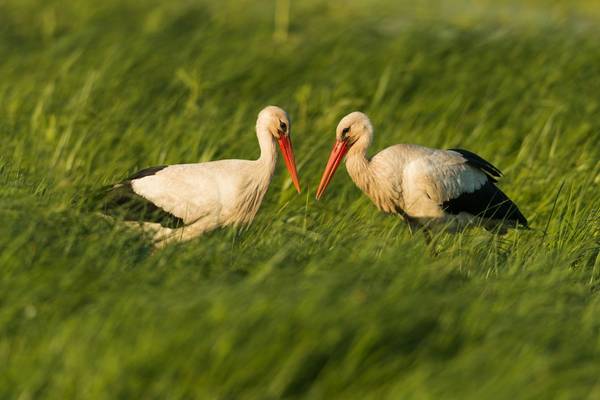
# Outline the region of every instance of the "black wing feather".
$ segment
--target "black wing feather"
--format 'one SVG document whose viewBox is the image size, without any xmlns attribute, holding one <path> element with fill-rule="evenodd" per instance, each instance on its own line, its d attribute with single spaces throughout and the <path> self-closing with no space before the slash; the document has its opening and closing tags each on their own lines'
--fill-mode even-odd
<svg viewBox="0 0 600 400">
<path fill-rule="evenodd" d="M 151 167 L 143 169 L 137 172 L 125 180 L 126 181 L 130 181 L 153 175 L 167 167 L 169 166 L 167 165 L 161 165 L 159 166 Z"/>
<path fill-rule="evenodd" d="M 138 179 L 156 174 L 159 171 L 168 166 L 164 165 L 144 169 L 137 172 L 124 181 L 110 187 L 104 188 L 102 192 L 102 206 L 101 211 L 106 214 L 118 217 L 128 221 L 154 222 L 169 228 L 178 228 L 185 225 L 182 219 L 164 210 L 142 196 L 135 193 L 131 184 L 132 180 Z"/>
<path fill-rule="evenodd" d="M 486 181 L 486 183 L 479 189 L 471 193 L 464 193 L 456 198 L 448 200 L 442 204 L 442 208 L 447 212 L 455 215 L 461 212 L 466 212 L 473 215 L 486 218 L 500 220 L 521 225 L 527 227 L 528 223 L 526 219 L 515 204 L 497 187 L 490 181 Z"/>
<path fill-rule="evenodd" d="M 489 162 L 478 155 L 474 153 L 467 150 L 454 148 L 447 150 L 452 151 L 459 153 L 466 161 L 470 165 L 482 171 L 487 175 L 491 182 L 496 183 L 498 178 L 502 177 L 502 172 L 496 167 Z"/>
</svg>

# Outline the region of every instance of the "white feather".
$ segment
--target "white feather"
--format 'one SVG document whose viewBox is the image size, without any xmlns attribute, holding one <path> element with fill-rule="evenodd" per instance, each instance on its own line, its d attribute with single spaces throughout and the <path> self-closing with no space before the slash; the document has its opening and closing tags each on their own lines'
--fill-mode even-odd
<svg viewBox="0 0 600 400">
<path fill-rule="evenodd" d="M 159 247 L 176 240 L 187 240 L 219 227 L 231 225 L 248 224 L 253 220 L 271 181 L 277 158 L 276 141 L 270 130 L 270 123 L 278 127 L 283 119 L 289 123 L 286 112 L 277 107 L 269 106 L 259 113 L 256 127 L 261 153 L 260 158 L 256 160 L 224 160 L 193 164 L 181 164 L 169 166 L 151 175 L 132 180 L 131 185 L 134 192 L 169 213 L 183 220 L 185 226 L 177 229 L 166 228 L 156 223 L 142 223 L 143 227 L 153 232 Z"/>
<path fill-rule="evenodd" d="M 444 202 L 458 197 L 464 193 L 471 193 L 482 187 L 488 180 L 486 174 L 478 169 L 470 166 L 465 158 L 458 152 L 434 149 L 416 145 L 402 144 L 389 147 L 378 153 L 369 160 L 366 156 L 366 152 L 372 140 L 373 130 L 367 116 L 361 113 L 351 113 L 340 122 L 336 135 L 338 141 L 343 139 L 343 130 L 347 127 L 352 127 L 349 133 L 352 143 L 346 159 L 346 167 L 350 176 L 358 187 L 370 197 L 380 210 L 390 213 L 401 213 L 411 225 L 446 225 L 450 231 L 476 220 L 476 216 L 466 213 L 455 215 L 446 213 L 442 207 Z"/>
</svg>

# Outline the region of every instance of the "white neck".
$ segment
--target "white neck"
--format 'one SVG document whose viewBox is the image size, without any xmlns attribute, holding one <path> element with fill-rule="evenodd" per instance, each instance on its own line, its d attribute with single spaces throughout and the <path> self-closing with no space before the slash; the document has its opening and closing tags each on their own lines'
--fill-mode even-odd
<svg viewBox="0 0 600 400">
<path fill-rule="evenodd" d="M 381 164 L 375 166 L 370 159 L 366 157 L 366 152 L 371 140 L 366 140 L 361 143 L 357 142 L 349 151 L 346 160 L 346 168 L 351 178 L 360 189 L 367 194 L 379 209 L 388 213 L 401 213 L 404 206 L 404 200 L 402 196 L 402 191 L 401 178 L 398 180 L 389 180 L 384 171 L 381 170 Z"/>
<path fill-rule="evenodd" d="M 365 155 L 370 142 L 359 139 L 349 150 L 346 159 L 346 169 L 353 180 L 363 191 L 367 191 L 370 186 L 372 178 L 372 174 L 370 168 L 370 161 Z"/>
<path fill-rule="evenodd" d="M 273 136 L 267 128 L 261 125 L 257 125 L 256 130 L 260 148 L 260 156 L 258 160 L 263 165 L 272 173 L 275 167 L 277 159 L 277 152 L 275 140 Z"/>
</svg>

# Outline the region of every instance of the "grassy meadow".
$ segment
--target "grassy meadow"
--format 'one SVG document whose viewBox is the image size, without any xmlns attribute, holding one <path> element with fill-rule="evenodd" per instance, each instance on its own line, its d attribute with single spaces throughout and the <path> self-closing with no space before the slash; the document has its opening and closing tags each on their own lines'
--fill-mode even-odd
<svg viewBox="0 0 600 400">
<path fill-rule="evenodd" d="M 488 0 L 333 0 L 274 1 L 226 0 L 102 0 L 0 0 L 0 399 L 280 399 L 599 399 L 600 391 L 600 6 L 596 1 Z M 332 145 L 338 119 L 354 109 L 369 113 L 375 127 L 374 151 L 398 142 L 471 149 L 496 165 L 506 174 L 499 184 L 527 216 L 533 229 L 496 237 L 482 230 L 436 237 L 437 257 L 421 235 L 413 235 L 399 218 L 380 214 L 341 167 L 323 199 L 317 203 L 314 193 Z M 292 133 L 303 193 L 297 195 L 281 160 L 256 220 L 247 230 L 225 229 L 154 253 L 147 239 L 86 210 L 85 204 L 90 192 L 147 166 L 228 158 L 256 158 L 259 152 L 254 129 L 257 112 L 268 103 L 283 106 L 292 116 Z"/>
</svg>

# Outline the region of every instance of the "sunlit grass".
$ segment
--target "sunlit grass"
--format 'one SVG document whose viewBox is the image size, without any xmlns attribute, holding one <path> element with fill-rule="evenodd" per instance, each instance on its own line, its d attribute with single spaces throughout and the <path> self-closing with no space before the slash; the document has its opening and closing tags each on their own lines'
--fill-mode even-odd
<svg viewBox="0 0 600 400">
<path fill-rule="evenodd" d="M 458 398 L 599 398 L 600 268 L 600 148 L 599 9 L 594 2 L 511 1 L 491 2 L 302 1 L 43 2 L 10 0 L 0 3 L 0 362 L 0 398 Z M 321 202 L 313 198 L 340 117 L 357 108 L 369 114 L 376 128 L 374 149 L 401 142 L 472 149 L 504 171 L 501 186 L 527 216 L 533 229 L 498 237 L 479 230 L 436 237 L 434 250 L 396 218 L 379 213 L 341 169 Z M 303 192 L 298 196 L 280 165 L 253 226 L 240 232 L 229 228 L 155 253 L 146 239 L 85 211 L 86 194 L 146 166 L 224 158 L 256 158 L 259 152 L 253 129 L 258 111 L 267 104 L 281 105 L 292 115 L 292 132 Z"/>
</svg>

